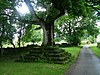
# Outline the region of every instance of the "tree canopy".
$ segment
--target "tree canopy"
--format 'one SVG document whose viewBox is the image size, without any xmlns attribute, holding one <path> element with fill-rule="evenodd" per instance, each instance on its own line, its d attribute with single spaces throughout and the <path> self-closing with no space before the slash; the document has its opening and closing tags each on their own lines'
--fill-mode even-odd
<svg viewBox="0 0 100 75">
<path fill-rule="evenodd" d="M 2 36 L 7 38 L 9 36 L 10 38 L 7 39 L 12 39 L 11 37 L 13 37 L 15 33 L 18 33 L 19 35 L 19 43 L 21 39 L 21 38 L 23 35 L 24 34 L 28 34 L 25 31 L 28 27 L 31 28 L 33 27 L 32 24 L 35 25 L 40 25 L 38 29 L 42 28 L 43 32 L 43 41 L 42 45 L 54 45 L 54 28 L 55 24 L 54 22 L 59 18 L 64 15 L 70 16 L 74 18 L 64 17 L 63 16 L 63 20 L 61 19 L 60 18 L 61 24 L 58 26 L 63 27 L 67 29 L 63 29 L 62 34 L 67 32 L 70 36 L 71 37 L 75 38 L 75 37 L 79 39 L 80 38 L 70 34 L 74 34 L 78 36 L 79 32 L 81 37 L 81 31 L 83 27 L 84 29 L 86 25 L 87 26 L 91 28 L 97 30 L 94 28 L 95 24 L 95 19 L 89 19 L 91 15 L 94 15 L 96 12 L 97 17 L 100 16 L 100 1 L 98 0 L 0 0 L 0 33 L 0 38 L 4 39 L 2 37 Z M 25 3 L 27 6 L 30 12 L 30 13 L 24 16 L 21 16 L 15 6 L 20 7 L 22 6 L 22 3 Z M 80 16 L 82 19 L 81 26 L 80 24 L 78 28 L 78 26 Z M 93 33 L 95 32 L 91 33 L 90 29 L 87 29 L 90 34 L 95 34 Z M 91 13 L 95 11 L 95 13 L 93 14 Z M 61 30 L 62 29 L 58 30 L 57 32 Z M 2 43 L 2 39 L 0 42 L 1 43 Z M 58 25 L 60 23 L 59 21 Z M 18 31 L 19 28 L 19 33 Z M 17 27 L 17 31 L 16 29 Z M 69 37 L 68 35 L 67 37 Z"/>
</svg>

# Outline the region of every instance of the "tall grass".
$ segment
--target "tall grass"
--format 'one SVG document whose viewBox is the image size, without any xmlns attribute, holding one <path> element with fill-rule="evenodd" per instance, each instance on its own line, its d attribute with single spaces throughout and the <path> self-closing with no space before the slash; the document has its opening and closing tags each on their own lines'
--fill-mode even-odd
<svg viewBox="0 0 100 75">
<path fill-rule="evenodd" d="M 72 58 L 71 62 L 64 64 L 55 64 L 45 63 L 41 62 L 43 63 L 37 62 L 38 63 L 30 62 L 25 63 L 21 62 L 14 62 L 13 63 L 14 59 L 10 59 L 11 55 L 10 57 L 6 57 L 5 59 L 5 57 L 1 59 L 0 57 L 0 75 L 63 75 L 64 73 L 76 59 L 78 55 L 80 48 L 76 47 L 67 47 L 69 48 L 64 48 L 65 50 L 71 53 L 72 53 L 72 57 L 71 60 Z"/>
</svg>

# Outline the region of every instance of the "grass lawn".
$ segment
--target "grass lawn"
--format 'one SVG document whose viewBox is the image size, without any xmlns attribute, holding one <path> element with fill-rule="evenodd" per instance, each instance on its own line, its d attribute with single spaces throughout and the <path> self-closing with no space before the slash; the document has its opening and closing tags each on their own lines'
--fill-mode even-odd
<svg viewBox="0 0 100 75">
<path fill-rule="evenodd" d="M 92 51 L 93 51 L 96 56 L 100 57 L 100 48 L 96 47 L 97 46 L 93 46 L 91 47 L 90 47 Z"/>
<path fill-rule="evenodd" d="M 13 62 L 13 60 L 8 57 L 4 58 L 0 58 L 0 75 L 63 75 L 64 73 L 69 67 L 73 62 L 75 62 L 76 59 L 78 55 L 80 48 L 78 47 L 67 47 L 69 48 L 64 48 L 65 50 L 71 53 L 72 53 L 72 57 L 71 60 L 72 58 L 71 62 L 64 64 L 56 64 L 42 63 L 36 62 L 38 63 L 30 62 L 26 63 L 20 62 Z"/>
</svg>

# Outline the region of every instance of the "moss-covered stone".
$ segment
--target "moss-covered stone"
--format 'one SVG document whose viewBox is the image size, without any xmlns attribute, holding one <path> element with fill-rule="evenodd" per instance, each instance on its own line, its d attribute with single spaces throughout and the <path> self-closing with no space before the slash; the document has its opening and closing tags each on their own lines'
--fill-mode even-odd
<svg viewBox="0 0 100 75">
<path fill-rule="evenodd" d="M 29 50 L 27 54 L 26 54 L 22 57 L 20 57 L 20 60 L 23 60 L 24 62 L 28 61 L 26 62 L 30 61 L 28 62 L 33 61 L 31 62 L 36 61 L 40 61 L 52 63 L 59 63 L 57 64 L 61 63 L 60 64 L 62 63 L 63 64 L 67 62 L 68 62 L 69 58 L 70 60 L 71 54 L 62 49 L 60 49 L 56 47 L 39 47 L 37 48 L 33 48 L 30 50 Z"/>
</svg>

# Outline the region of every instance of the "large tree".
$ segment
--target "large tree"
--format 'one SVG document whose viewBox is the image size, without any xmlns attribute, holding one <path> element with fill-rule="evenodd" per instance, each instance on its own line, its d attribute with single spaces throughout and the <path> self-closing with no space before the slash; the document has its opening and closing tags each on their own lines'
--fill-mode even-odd
<svg viewBox="0 0 100 75">
<path fill-rule="evenodd" d="M 78 1 L 74 0 L 8 0 L 6 1 L 10 1 L 10 3 L 14 4 L 13 6 L 14 8 L 16 4 L 17 5 L 21 6 L 21 3 L 25 2 L 26 4 L 27 5 L 32 17 L 32 18 L 27 22 L 32 24 L 40 25 L 43 30 L 43 41 L 42 45 L 54 45 L 54 21 L 58 18 L 65 14 L 65 13 L 69 15 L 76 16 L 85 16 L 85 17 L 87 16 L 86 12 L 88 12 L 89 7 L 95 8 L 97 11 L 99 7 L 98 4 L 99 4 L 99 1 L 97 0 L 96 1 L 90 0 L 76 0 Z M 45 11 L 40 11 L 39 8 L 45 9 L 43 10 Z M 94 5 L 98 6 L 98 7 L 95 7 L 94 7 L 90 5 Z M 28 21 L 23 21 L 26 22 Z M 19 15 L 18 17 L 20 17 Z"/>
<path fill-rule="evenodd" d="M 80 0 L 77 1 L 73 0 L 34 0 L 32 1 L 28 0 L 24 0 L 24 1 L 28 7 L 30 11 L 32 16 L 32 21 L 35 23 L 33 24 L 37 24 L 41 26 L 43 30 L 43 41 L 42 45 L 54 45 L 54 21 L 58 18 L 65 14 L 65 13 L 76 16 L 86 16 L 85 12 L 87 11 L 85 6 L 84 2 L 83 2 Z M 45 9 L 45 11 L 37 11 L 36 8 L 38 9 L 40 7 L 43 9 Z"/>
</svg>

